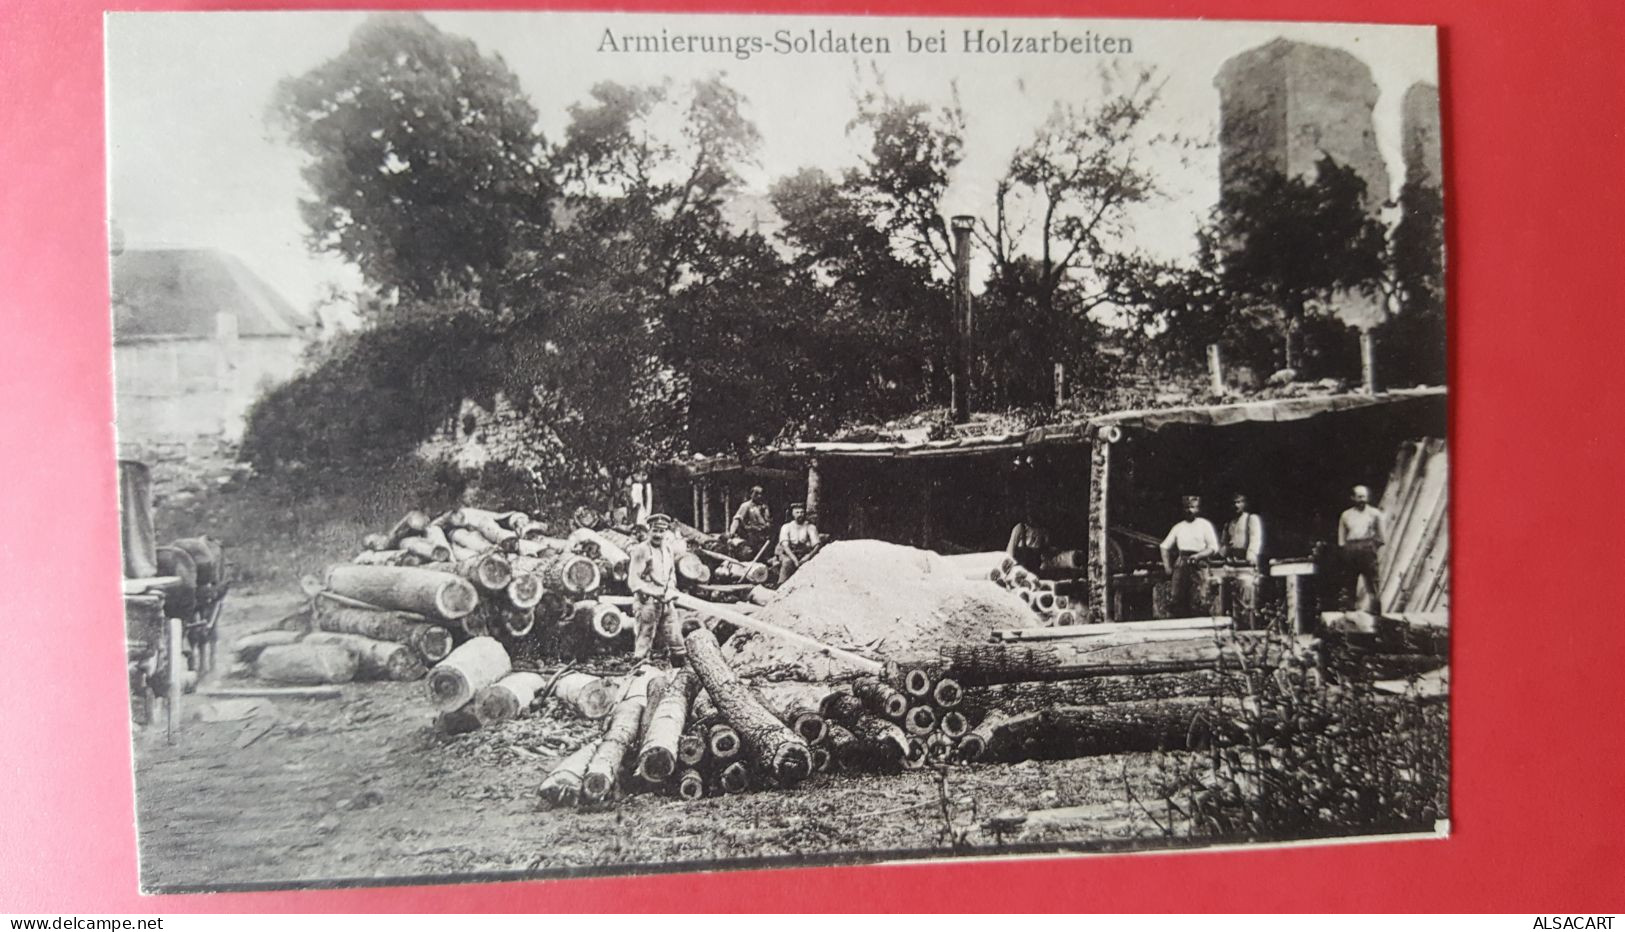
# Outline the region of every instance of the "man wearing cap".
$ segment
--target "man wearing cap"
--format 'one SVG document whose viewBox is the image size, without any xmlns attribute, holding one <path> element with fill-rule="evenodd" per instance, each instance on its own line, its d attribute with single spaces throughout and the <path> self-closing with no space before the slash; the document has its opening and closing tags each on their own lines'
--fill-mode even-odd
<svg viewBox="0 0 1625 932">
<path fill-rule="evenodd" d="M 791 506 L 791 520 L 781 527 L 776 552 L 779 562 L 778 582 L 781 586 L 798 567 L 816 551 L 822 543 L 816 526 L 811 523 L 805 504 L 797 503 Z"/>
<path fill-rule="evenodd" d="M 663 642 L 674 666 L 681 667 L 686 663 L 686 649 L 681 638 L 681 627 L 671 606 L 677 596 L 675 558 L 665 541 L 672 519 L 661 513 L 648 518 L 649 538 L 633 545 L 629 551 L 628 583 L 635 600 L 635 636 L 634 661 L 641 662 L 648 659 L 657 642 Z"/>
<path fill-rule="evenodd" d="M 1200 496 L 1189 495 L 1182 497 L 1186 517 L 1174 525 L 1160 545 L 1164 567 L 1171 578 L 1172 594 L 1170 609 L 1174 617 L 1192 617 L 1211 614 L 1210 606 L 1203 604 L 1207 586 L 1205 561 L 1220 552 L 1218 536 L 1211 523 L 1200 516 Z"/>
<path fill-rule="evenodd" d="M 739 550 L 748 552 L 746 559 L 757 559 L 771 535 L 771 512 L 765 501 L 763 488 L 758 485 L 751 488 L 748 500 L 742 503 L 733 518 L 728 531 L 728 536 L 742 541 Z"/>
</svg>

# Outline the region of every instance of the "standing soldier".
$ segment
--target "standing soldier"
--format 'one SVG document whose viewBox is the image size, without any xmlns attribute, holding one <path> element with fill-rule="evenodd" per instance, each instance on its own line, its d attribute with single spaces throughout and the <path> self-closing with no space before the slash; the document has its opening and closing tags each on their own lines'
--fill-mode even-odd
<svg viewBox="0 0 1625 932">
<path fill-rule="evenodd" d="M 1363 485 L 1355 485 L 1351 494 L 1351 506 L 1342 513 L 1338 523 L 1337 538 L 1350 587 L 1350 610 L 1359 609 L 1358 588 L 1360 580 L 1365 580 L 1370 613 L 1381 612 L 1381 589 L 1379 575 L 1380 550 L 1386 542 L 1385 517 L 1379 509 L 1369 504 L 1370 489 Z"/>
<path fill-rule="evenodd" d="M 629 552 L 628 583 L 635 600 L 635 638 L 634 661 L 642 662 L 648 659 L 657 643 L 662 641 L 674 667 L 683 667 L 686 662 L 686 649 L 682 641 L 681 628 L 672 606 L 677 595 L 674 557 L 665 540 L 672 520 L 664 514 L 654 514 L 648 518 L 649 538 L 633 545 Z"/>
<path fill-rule="evenodd" d="M 1218 537 L 1211 523 L 1200 516 L 1200 496 L 1188 495 L 1182 499 L 1186 517 L 1174 525 L 1160 545 L 1164 567 L 1171 578 L 1172 589 L 1171 610 L 1173 617 L 1192 617 L 1211 614 L 1211 606 L 1204 603 L 1207 586 L 1206 560 L 1220 552 Z"/>
<path fill-rule="evenodd" d="M 1250 510 L 1248 500 L 1244 494 L 1236 493 L 1233 498 L 1234 517 L 1225 525 L 1221 541 L 1224 549 L 1223 556 L 1228 564 L 1246 563 L 1248 570 L 1229 573 L 1228 584 L 1231 588 L 1230 611 L 1239 617 L 1237 621 L 1250 629 L 1255 624 L 1264 533 L 1261 517 Z"/>
</svg>

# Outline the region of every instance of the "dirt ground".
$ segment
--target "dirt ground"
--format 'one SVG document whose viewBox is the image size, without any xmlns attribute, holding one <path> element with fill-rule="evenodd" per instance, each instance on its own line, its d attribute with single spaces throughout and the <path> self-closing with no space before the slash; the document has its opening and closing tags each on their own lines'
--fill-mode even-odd
<svg viewBox="0 0 1625 932">
<path fill-rule="evenodd" d="M 552 762 L 596 727 L 539 715 L 459 737 L 437 736 L 420 682 L 348 684 L 339 700 L 226 701 L 193 696 L 184 703 L 186 721 L 171 745 L 160 724 L 135 732 L 135 756 L 142 885 L 152 892 L 636 872 L 757 862 L 822 863 L 955 854 L 985 855 L 1028 850 L 1111 847 L 1157 838 L 1157 829 L 1126 797 L 1124 779 L 1143 781 L 1140 755 L 916 771 L 890 776 L 837 774 L 820 777 L 792 791 L 775 790 L 690 802 L 654 794 L 631 795 L 603 812 L 542 809 L 536 789 Z M 222 641 L 266 627 L 299 606 L 296 593 L 232 593 L 222 623 Z M 1011 808 L 1081 807 L 1060 824 L 1032 825 L 1016 835 L 995 835 L 984 826 L 989 815 Z"/>
</svg>

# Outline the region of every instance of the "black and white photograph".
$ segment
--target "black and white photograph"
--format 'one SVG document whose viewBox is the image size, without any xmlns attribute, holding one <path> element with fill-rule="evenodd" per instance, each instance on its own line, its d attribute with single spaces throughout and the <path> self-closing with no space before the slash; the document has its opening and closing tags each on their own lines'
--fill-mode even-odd
<svg viewBox="0 0 1625 932">
<path fill-rule="evenodd" d="M 1450 534 L 1444 198 L 1437 32 L 1431 26 L 1262 22 L 537 12 L 110 13 L 105 19 L 110 291 L 128 687 L 141 889 L 157 893 L 479 881 L 1400 839 L 1418 845 L 1450 835 Z"/>
</svg>

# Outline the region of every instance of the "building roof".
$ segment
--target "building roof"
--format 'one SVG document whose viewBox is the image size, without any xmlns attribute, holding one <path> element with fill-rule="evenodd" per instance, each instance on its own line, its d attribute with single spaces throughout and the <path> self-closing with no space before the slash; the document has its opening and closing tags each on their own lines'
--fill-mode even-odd
<svg viewBox="0 0 1625 932">
<path fill-rule="evenodd" d="M 216 335 L 218 312 L 234 315 L 240 337 L 296 336 L 313 324 L 310 316 L 298 310 L 238 258 L 221 250 L 193 248 L 130 248 L 113 257 L 112 284 L 115 342 L 150 339 L 210 338 Z"/>
</svg>

